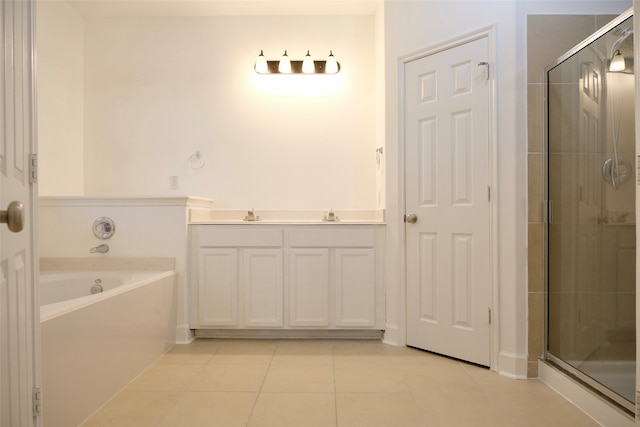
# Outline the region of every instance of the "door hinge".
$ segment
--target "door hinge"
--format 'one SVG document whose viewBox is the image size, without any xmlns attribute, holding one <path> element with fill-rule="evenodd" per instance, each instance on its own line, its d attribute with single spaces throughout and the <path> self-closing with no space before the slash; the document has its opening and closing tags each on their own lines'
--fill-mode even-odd
<svg viewBox="0 0 640 427">
<path fill-rule="evenodd" d="M 492 322 L 492 316 L 491 309 L 489 306 L 488 311 L 488 323 L 491 324 Z"/>
<path fill-rule="evenodd" d="M 488 200 L 490 203 L 491 199 L 491 186 L 487 186 L 487 192 Z"/>
<path fill-rule="evenodd" d="M 484 61 L 477 64 L 479 66 L 484 66 L 486 70 L 485 74 L 486 80 L 490 80 L 490 64 L 487 62 Z"/>
<path fill-rule="evenodd" d="M 37 154 L 33 153 L 29 155 L 29 180 L 30 184 L 33 184 L 38 182 L 38 159 Z"/>
<path fill-rule="evenodd" d="M 40 387 L 35 387 L 34 386 L 32 395 L 33 407 L 33 415 L 34 417 L 38 417 L 43 414 L 42 413 L 42 392 Z"/>
</svg>

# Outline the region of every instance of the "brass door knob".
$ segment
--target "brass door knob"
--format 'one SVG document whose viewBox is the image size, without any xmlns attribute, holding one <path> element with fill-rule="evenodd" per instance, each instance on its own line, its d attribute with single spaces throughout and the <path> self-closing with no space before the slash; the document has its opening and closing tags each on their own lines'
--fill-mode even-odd
<svg viewBox="0 0 640 427">
<path fill-rule="evenodd" d="M 24 206 L 22 202 L 16 201 L 12 201 L 8 206 L 7 210 L 0 211 L 0 223 L 6 223 L 10 231 L 14 232 L 18 232 L 22 231 L 24 222 Z"/>
<path fill-rule="evenodd" d="M 417 221 L 417 216 L 414 214 L 408 214 L 410 215 L 405 215 L 405 222 L 412 224 L 415 224 Z"/>
</svg>

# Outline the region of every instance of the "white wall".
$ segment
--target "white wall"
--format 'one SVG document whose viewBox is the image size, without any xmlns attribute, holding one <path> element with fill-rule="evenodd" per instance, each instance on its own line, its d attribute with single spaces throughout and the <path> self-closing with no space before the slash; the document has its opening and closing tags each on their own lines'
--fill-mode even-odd
<svg viewBox="0 0 640 427">
<path fill-rule="evenodd" d="M 88 18 L 86 22 L 85 57 L 85 182 L 87 194 L 195 195 L 215 199 L 219 208 L 293 209 L 371 209 L 376 207 L 375 72 L 374 20 L 372 16 L 168 17 L 140 18 Z M 291 58 L 302 58 L 307 49 L 321 57 L 331 49 L 341 62 L 342 72 L 333 76 L 258 76 L 253 69 L 254 61 L 262 48 L 268 58 L 278 59 L 285 48 Z M 207 158 L 206 166 L 197 172 L 188 167 L 188 156 L 199 150 Z M 179 176 L 179 191 L 170 191 L 169 182 L 171 175 Z"/>
<path fill-rule="evenodd" d="M 385 30 L 384 7 L 378 7 L 375 17 L 375 38 L 376 62 L 376 148 L 381 149 L 381 153 L 377 153 L 376 164 L 376 209 L 385 209 L 386 205 L 386 177 L 385 136 L 386 122 L 384 118 L 386 111 L 386 95 L 385 86 L 386 82 L 385 55 Z"/>
<path fill-rule="evenodd" d="M 84 193 L 83 126 L 83 81 L 84 21 L 66 2 L 39 2 L 37 9 L 37 35 L 38 141 L 40 161 L 40 173 L 39 194 L 50 195 L 56 194 L 69 195 L 80 195 Z"/>
<path fill-rule="evenodd" d="M 65 1 L 46 1 L 39 4 L 39 117 L 41 172 L 40 195 L 195 195 L 216 199 L 218 208 L 295 209 L 378 209 L 383 196 L 376 194 L 376 128 L 376 75 L 375 24 L 373 15 L 305 16 L 146 17 L 81 18 Z M 269 58 L 277 59 L 286 48 L 292 58 L 302 58 L 308 49 L 321 60 L 333 49 L 343 68 L 338 76 L 258 76 L 252 71 L 255 59 L 261 48 Z M 198 150 L 207 158 L 206 166 L 197 172 L 189 168 L 188 157 Z M 170 176 L 179 176 L 179 190 L 169 189 Z"/>
<path fill-rule="evenodd" d="M 186 246 L 186 206 L 160 206 L 152 204 L 148 206 L 121 206 L 101 203 L 88 199 L 87 203 L 76 205 L 52 205 L 47 200 L 41 201 L 40 212 L 40 256 L 52 258 L 73 258 L 92 257 L 96 258 L 115 257 L 159 257 L 184 258 Z M 109 217 L 114 221 L 116 230 L 113 237 L 108 240 L 100 240 L 93 235 L 92 226 L 95 219 L 102 216 Z M 103 243 L 107 243 L 110 249 L 108 254 L 90 254 L 89 249 Z"/>
</svg>

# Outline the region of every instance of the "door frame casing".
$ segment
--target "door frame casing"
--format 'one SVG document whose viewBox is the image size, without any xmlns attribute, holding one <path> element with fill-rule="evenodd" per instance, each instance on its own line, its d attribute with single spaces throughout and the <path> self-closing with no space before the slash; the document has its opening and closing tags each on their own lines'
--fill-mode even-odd
<svg viewBox="0 0 640 427">
<path fill-rule="evenodd" d="M 490 202 L 490 229 L 489 238 L 491 266 L 490 265 L 491 311 L 490 340 L 490 370 L 498 371 L 500 341 L 499 330 L 500 321 L 499 298 L 499 270 L 498 243 L 499 239 L 498 216 L 499 199 L 498 178 L 497 122 L 496 91 L 496 70 L 495 25 L 491 25 L 405 55 L 398 58 L 397 74 L 398 88 L 398 169 L 399 178 L 398 199 L 399 218 L 404 218 L 406 202 L 406 162 L 405 92 L 406 88 L 405 75 L 406 65 L 411 62 L 483 38 L 487 38 L 488 44 L 489 101 L 488 113 L 489 117 L 488 132 Z M 400 320 L 403 325 L 404 342 L 406 343 L 407 287 L 406 227 L 403 221 L 399 221 L 399 248 L 402 267 L 399 271 L 401 299 L 403 303 L 403 312 Z"/>
<path fill-rule="evenodd" d="M 34 389 L 42 389 L 42 366 L 40 308 L 40 290 L 39 281 L 40 265 L 38 252 L 39 248 L 39 213 L 38 158 L 38 113 L 37 66 L 37 0 L 30 1 L 29 31 L 31 59 L 30 64 L 31 91 L 30 96 L 31 107 L 30 114 L 31 133 L 32 137 L 30 149 L 30 153 L 33 157 L 31 161 L 35 163 L 35 174 L 30 181 L 31 211 L 30 225 L 31 229 L 31 267 L 33 286 L 34 320 L 34 342 L 33 346 L 34 352 L 33 358 L 34 368 Z M 43 411 L 35 417 L 34 424 L 38 427 L 43 426 Z"/>
</svg>

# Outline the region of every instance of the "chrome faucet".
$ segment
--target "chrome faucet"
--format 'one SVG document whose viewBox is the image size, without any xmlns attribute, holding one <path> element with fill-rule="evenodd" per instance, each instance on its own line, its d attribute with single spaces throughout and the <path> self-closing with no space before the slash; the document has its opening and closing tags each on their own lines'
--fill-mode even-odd
<svg viewBox="0 0 640 427">
<path fill-rule="evenodd" d="M 247 212 L 247 216 L 244 217 L 244 221 L 259 221 L 259 216 L 256 216 L 253 209 L 252 209 Z"/>
<path fill-rule="evenodd" d="M 101 244 L 101 245 L 91 248 L 90 249 L 90 253 L 107 253 L 109 250 L 109 246 L 106 244 Z"/>
</svg>

